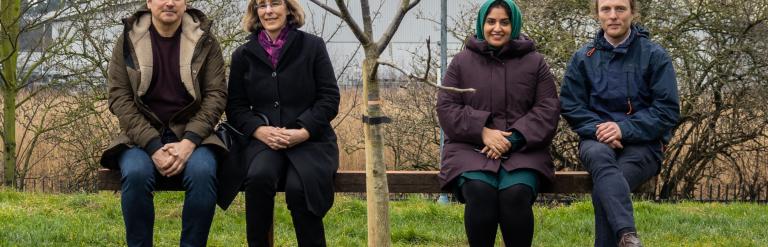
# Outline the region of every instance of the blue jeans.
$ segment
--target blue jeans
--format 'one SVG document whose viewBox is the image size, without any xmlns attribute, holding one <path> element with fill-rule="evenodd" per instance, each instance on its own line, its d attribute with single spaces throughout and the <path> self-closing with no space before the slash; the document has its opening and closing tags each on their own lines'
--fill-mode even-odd
<svg viewBox="0 0 768 247">
<path fill-rule="evenodd" d="M 661 143 L 631 144 L 625 144 L 623 149 L 612 149 L 607 145 L 594 140 L 581 140 L 579 148 L 579 153 L 581 161 L 592 177 L 593 182 L 592 201 L 595 212 L 595 246 L 616 246 L 618 241 L 617 235 L 620 230 L 627 228 L 635 229 L 635 225 L 631 197 L 631 190 L 636 188 L 655 175 L 658 170 L 662 160 Z"/>
<path fill-rule="evenodd" d="M 153 240 L 154 211 L 153 196 L 157 179 L 179 179 L 186 190 L 182 216 L 182 229 L 180 246 L 205 246 L 215 211 L 217 185 L 216 174 L 217 165 L 214 154 L 209 148 L 203 146 L 195 149 L 188 160 L 184 170 L 179 175 L 169 178 L 163 177 L 156 169 L 151 157 L 142 148 L 132 148 L 124 151 L 119 160 L 119 164 L 121 171 L 122 194 L 121 199 L 122 211 L 126 229 L 127 246 L 152 246 Z"/>
</svg>

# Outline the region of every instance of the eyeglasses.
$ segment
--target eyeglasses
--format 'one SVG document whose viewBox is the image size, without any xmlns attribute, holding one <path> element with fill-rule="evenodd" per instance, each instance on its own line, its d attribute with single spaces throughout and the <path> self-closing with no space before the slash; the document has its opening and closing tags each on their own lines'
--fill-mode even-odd
<svg viewBox="0 0 768 247">
<path fill-rule="evenodd" d="M 270 7 L 275 8 L 283 5 L 283 1 L 281 0 L 273 0 L 269 1 L 265 1 L 257 4 L 256 7 L 259 9 L 265 9 L 268 7 Z"/>
</svg>

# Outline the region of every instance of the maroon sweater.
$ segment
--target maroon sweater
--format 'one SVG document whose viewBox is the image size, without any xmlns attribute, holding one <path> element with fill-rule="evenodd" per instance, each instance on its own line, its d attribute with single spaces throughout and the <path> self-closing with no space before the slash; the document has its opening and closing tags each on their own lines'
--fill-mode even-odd
<svg viewBox="0 0 768 247">
<path fill-rule="evenodd" d="M 181 27 L 179 27 L 174 36 L 166 38 L 161 36 L 157 31 L 154 26 L 150 26 L 150 33 L 152 45 L 153 61 L 153 71 L 151 83 L 147 93 L 141 98 L 154 114 L 167 126 L 171 118 L 175 114 L 191 103 L 193 99 L 184 86 L 180 77 L 180 45 Z"/>
</svg>

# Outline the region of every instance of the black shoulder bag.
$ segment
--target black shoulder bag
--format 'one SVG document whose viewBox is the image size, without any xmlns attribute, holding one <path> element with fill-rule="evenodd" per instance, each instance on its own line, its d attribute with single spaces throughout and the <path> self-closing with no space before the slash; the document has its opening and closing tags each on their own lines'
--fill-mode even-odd
<svg viewBox="0 0 768 247">
<path fill-rule="evenodd" d="M 222 121 L 216 126 L 214 130 L 215 134 L 219 137 L 228 149 L 231 150 L 237 145 L 242 145 L 247 138 L 247 136 L 243 134 L 226 121 Z"/>
</svg>

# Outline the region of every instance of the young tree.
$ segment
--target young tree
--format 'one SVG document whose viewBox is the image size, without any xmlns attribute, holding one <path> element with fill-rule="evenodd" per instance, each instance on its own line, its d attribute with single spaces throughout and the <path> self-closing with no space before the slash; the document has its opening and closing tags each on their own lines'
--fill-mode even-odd
<svg viewBox="0 0 768 247">
<path fill-rule="evenodd" d="M 347 25 L 363 47 L 365 58 L 362 65 L 363 94 L 364 118 L 364 127 L 366 162 L 366 185 L 368 209 L 368 246 L 391 246 L 389 225 L 388 208 L 389 193 L 383 154 L 382 129 L 381 123 L 386 122 L 388 118 L 383 114 L 377 75 L 379 65 L 379 58 L 390 42 L 406 14 L 418 4 L 421 0 L 401 0 L 396 13 L 386 29 L 377 41 L 373 35 L 373 26 L 369 0 L 360 0 L 363 24 L 362 29 L 356 20 L 351 15 L 345 0 L 335 0 L 338 10 L 317 0 L 310 1 L 343 20 Z"/>
<path fill-rule="evenodd" d="M 65 34 L 70 32 L 72 28 L 65 28 L 60 32 L 65 33 L 64 39 L 53 41 L 44 38 L 38 39 L 24 39 L 23 35 L 38 32 L 44 34 L 50 23 L 62 17 L 68 8 L 61 8 L 57 2 L 49 1 L 37 1 L 3 0 L 0 4 L 0 48 L 0 80 L 2 80 L 3 120 L 3 126 L 0 132 L 3 141 L 4 185 L 9 186 L 17 186 L 17 163 L 18 155 L 16 135 L 17 111 L 46 88 L 46 86 L 37 87 L 36 83 L 43 81 L 50 70 L 50 63 L 58 52 L 62 52 L 72 40 Z"/>
<path fill-rule="evenodd" d="M 3 159 L 5 175 L 3 181 L 6 186 L 12 186 L 14 183 L 16 156 L 15 158 L 15 113 L 17 80 L 16 75 L 18 52 L 19 23 L 20 15 L 20 0 L 4 0 L 0 2 L 0 35 L 0 63 L 2 67 L 0 74 L 2 82 L 3 104 L 3 129 L 1 133 L 3 141 Z"/>
</svg>

